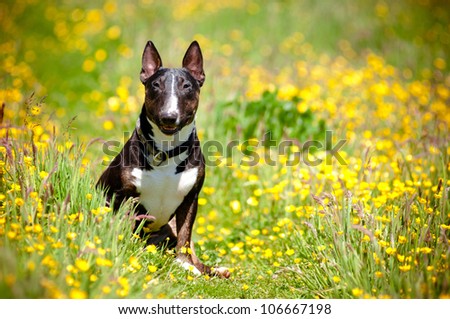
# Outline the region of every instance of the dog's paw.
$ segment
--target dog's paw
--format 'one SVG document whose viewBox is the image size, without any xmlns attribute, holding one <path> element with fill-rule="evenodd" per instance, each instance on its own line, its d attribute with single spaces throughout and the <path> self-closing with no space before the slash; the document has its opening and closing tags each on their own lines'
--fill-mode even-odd
<svg viewBox="0 0 450 319">
<path fill-rule="evenodd" d="M 180 260 L 182 259 L 177 258 L 176 261 L 178 263 L 185 269 L 189 271 L 193 274 L 197 276 L 200 276 L 201 274 L 201 272 L 193 265 L 192 264 L 185 261 Z"/>
<path fill-rule="evenodd" d="M 214 267 L 211 269 L 211 273 L 216 276 L 223 278 L 229 278 L 231 274 L 228 268 L 224 267 Z"/>
</svg>

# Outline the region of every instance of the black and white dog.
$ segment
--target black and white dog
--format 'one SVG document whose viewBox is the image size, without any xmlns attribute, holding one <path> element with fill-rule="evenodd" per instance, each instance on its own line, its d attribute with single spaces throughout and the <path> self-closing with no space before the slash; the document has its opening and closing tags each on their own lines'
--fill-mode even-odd
<svg viewBox="0 0 450 319">
<path fill-rule="evenodd" d="M 143 52 L 140 79 L 145 87 L 145 101 L 134 131 L 122 150 L 113 160 L 101 176 L 97 185 L 105 189 L 110 204 L 116 209 L 127 199 L 132 198 L 137 199 L 136 220 L 147 220 L 148 244 L 165 244 L 176 248 L 177 261 L 186 269 L 190 269 L 196 274 L 213 274 L 228 278 L 230 274 L 226 268 L 211 268 L 203 264 L 195 254 L 194 245 L 191 239 L 193 225 L 196 217 L 198 195 L 205 179 L 205 165 L 195 126 L 195 119 L 198 106 L 200 89 L 205 79 L 201 49 L 196 41 L 192 42 L 184 56 L 181 69 L 163 68 L 161 58 L 153 43 L 149 40 Z"/>
</svg>

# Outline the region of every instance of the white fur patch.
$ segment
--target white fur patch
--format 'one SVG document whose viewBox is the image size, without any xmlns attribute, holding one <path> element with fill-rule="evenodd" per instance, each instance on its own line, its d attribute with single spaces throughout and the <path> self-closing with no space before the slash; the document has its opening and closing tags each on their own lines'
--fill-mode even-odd
<svg viewBox="0 0 450 319">
<path fill-rule="evenodd" d="M 153 230 L 157 230 L 168 223 L 171 216 L 182 202 L 194 185 L 197 179 L 198 171 L 197 167 L 187 170 L 175 175 L 176 164 L 172 165 L 167 165 L 148 171 L 134 168 L 131 173 L 134 178 L 134 184 L 137 190 L 140 194 L 139 201 L 145 207 L 149 214 L 155 217 L 156 221 L 148 226 Z"/>
<path fill-rule="evenodd" d="M 167 103 L 168 108 L 167 109 L 167 113 L 172 114 L 176 114 L 177 116 L 176 125 L 179 125 L 179 121 L 180 115 L 178 104 L 178 98 L 176 94 L 175 85 L 175 76 L 173 73 L 171 76 L 171 88 L 170 95 L 169 99 Z"/>
<path fill-rule="evenodd" d="M 201 272 L 193 265 L 187 262 L 185 262 L 177 258 L 176 261 L 177 262 L 185 269 L 189 271 L 195 275 L 198 276 L 202 275 L 201 274 Z"/>
</svg>

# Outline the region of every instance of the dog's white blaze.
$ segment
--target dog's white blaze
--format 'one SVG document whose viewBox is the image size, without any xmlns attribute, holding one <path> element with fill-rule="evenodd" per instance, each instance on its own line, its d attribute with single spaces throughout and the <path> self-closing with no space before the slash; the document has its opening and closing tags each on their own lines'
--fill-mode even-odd
<svg viewBox="0 0 450 319">
<path fill-rule="evenodd" d="M 201 272 L 193 265 L 187 262 L 185 262 L 177 258 L 176 261 L 177 262 L 185 269 L 191 272 L 195 275 L 200 276 L 201 274 Z"/>
<path fill-rule="evenodd" d="M 175 170 L 176 166 L 172 165 L 167 165 L 150 171 L 134 168 L 131 173 L 134 178 L 134 184 L 137 190 L 140 194 L 139 200 L 148 212 L 148 214 L 154 216 L 156 220 L 149 226 L 153 230 L 157 230 L 168 223 L 170 217 L 182 202 L 194 185 L 197 179 L 198 171 L 197 167 L 186 170 L 179 174 L 175 174 Z"/>
<path fill-rule="evenodd" d="M 177 133 L 173 135 L 165 135 L 158 127 L 154 122 L 147 118 L 147 119 L 150 124 L 152 128 L 153 134 L 153 138 L 155 142 L 158 149 L 161 150 L 167 151 L 179 145 L 188 140 L 190 135 L 195 127 L 194 121 L 184 127 Z"/>
<path fill-rule="evenodd" d="M 170 114 L 176 114 L 177 116 L 176 125 L 180 124 L 179 123 L 180 118 L 180 114 L 178 106 L 178 97 L 176 96 L 175 83 L 175 75 L 171 73 L 171 81 L 170 96 L 168 102 L 168 107 L 167 112 Z"/>
</svg>

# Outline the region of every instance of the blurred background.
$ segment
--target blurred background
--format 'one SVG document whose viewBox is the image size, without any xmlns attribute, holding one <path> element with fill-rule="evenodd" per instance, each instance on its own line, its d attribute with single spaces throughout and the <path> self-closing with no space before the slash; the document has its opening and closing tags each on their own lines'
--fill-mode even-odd
<svg viewBox="0 0 450 319">
<path fill-rule="evenodd" d="M 450 137 L 450 12 L 447 0 L 310 0 L 258 1 L 254 0 L 188 1 L 125 0 L 89 1 L 1 0 L 0 5 L 0 250 L 0 295 L 10 297 L 91 297 L 262 298 L 449 298 L 450 222 L 449 205 Z M 202 142 L 219 141 L 220 150 L 207 149 L 211 163 L 199 201 L 200 208 L 194 232 L 200 258 L 211 265 L 228 265 L 233 271 L 233 281 L 194 279 L 171 266 L 172 255 L 155 255 L 156 249 L 144 252 L 139 241 L 120 241 L 128 235 L 116 235 L 112 229 L 132 230 L 125 221 L 108 217 L 101 194 L 93 186 L 103 168 L 102 161 L 112 159 L 102 152 L 102 141 L 125 141 L 135 125 L 145 93 L 139 79 L 142 52 L 147 40 L 153 40 L 166 67 L 179 67 L 190 41 L 197 40 L 203 50 L 206 78 L 202 91 L 196 127 Z M 291 159 L 301 153 L 303 143 L 314 140 L 326 147 L 307 154 L 321 163 L 314 165 Z M 277 142 L 287 142 L 286 152 L 260 147 L 268 131 Z M 332 147 L 344 141 L 339 153 L 345 163 L 333 159 Z M 229 141 L 236 152 L 227 155 Z M 325 131 L 331 132 L 331 139 L 326 140 Z"/>
<path fill-rule="evenodd" d="M 97 137 L 110 138 L 125 130 L 130 130 L 141 107 L 143 92 L 139 79 L 141 53 L 147 40 L 151 39 L 157 47 L 166 66 L 179 67 L 184 53 L 190 42 L 196 38 L 203 49 L 207 79 L 203 90 L 200 122 L 218 103 L 239 97 L 252 98 L 270 87 L 288 85 L 301 86 L 311 74 L 298 72 L 298 65 L 323 65 L 326 69 L 332 60 L 338 59 L 356 67 L 365 63 L 368 54 L 373 53 L 383 58 L 386 64 L 394 66 L 404 79 L 413 80 L 418 77 L 443 82 L 448 74 L 448 61 L 450 50 L 450 14 L 447 1 L 441 0 L 358 1 L 344 0 L 338 2 L 330 0 L 276 1 L 233 0 L 205 2 L 199 0 L 177 1 L 154 1 L 150 0 L 128 1 L 115 0 L 103 1 L 40 1 L 36 0 L 14 1 L 7 0 L 0 3 L 0 98 L 6 104 L 5 117 L 15 122 L 24 117 L 26 110 L 13 104 L 26 100 L 33 94 L 38 101 L 45 99 L 45 110 L 35 110 L 50 115 L 49 120 L 59 127 L 77 117 L 70 125 L 72 134 L 83 139 Z"/>
</svg>

